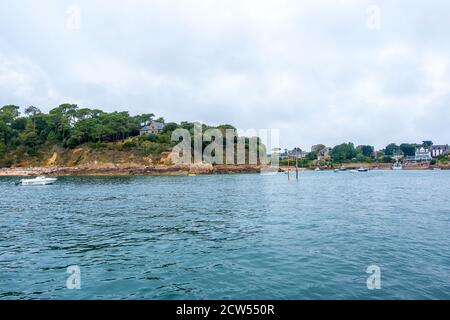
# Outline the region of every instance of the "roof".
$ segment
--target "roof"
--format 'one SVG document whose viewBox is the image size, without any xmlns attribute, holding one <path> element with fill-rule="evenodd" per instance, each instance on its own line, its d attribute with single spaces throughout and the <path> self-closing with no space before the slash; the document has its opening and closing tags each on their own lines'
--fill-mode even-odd
<svg viewBox="0 0 450 320">
<path fill-rule="evenodd" d="M 150 125 L 153 125 L 156 129 L 161 130 L 164 128 L 164 124 L 159 122 L 153 121 L 151 121 Z"/>
<path fill-rule="evenodd" d="M 432 149 L 436 150 L 437 149 L 444 149 L 444 150 L 449 148 L 449 146 L 447 145 L 434 145 L 433 144 Z"/>
<path fill-rule="evenodd" d="M 149 124 L 141 128 L 140 131 L 150 131 L 155 129 L 157 130 L 161 130 L 163 129 L 165 125 L 163 123 L 157 122 L 152 120 Z"/>
</svg>

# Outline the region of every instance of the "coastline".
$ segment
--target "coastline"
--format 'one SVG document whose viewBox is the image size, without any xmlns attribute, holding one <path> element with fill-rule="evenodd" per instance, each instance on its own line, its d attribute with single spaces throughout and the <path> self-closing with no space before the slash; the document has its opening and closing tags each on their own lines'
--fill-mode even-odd
<svg viewBox="0 0 450 320">
<path fill-rule="evenodd" d="M 26 167 L 4 168 L 0 169 L 0 176 L 37 176 L 41 175 L 52 176 L 187 176 L 192 174 L 199 175 L 226 174 L 249 173 L 260 173 L 265 166 L 257 165 L 223 165 L 197 164 L 189 165 L 172 165 L 128 166 L 124 165 L 120 166 L 115 165 L 93 166 L 85 166 L 63 167 L 59 166 L 45 167 Z"/>
<path fill-rule="evenodd" d="M 253 173 L 260 173 L 262 169 L 267 169 L 267 166 L 259 165 L 213 165 L 199 163 L 201 164 L 181 165 L 150 165 L 146 166 L 130 165 L 112 165 L 114 164 L 87 166 L 60 166 L 38 167 L 26 167 L 0 168 L 0 177 L 17 176 L 23 177 L 44 175 L 47 176 L 174 176 L 203 175 L 226 174 Z M 357 169 L 363 167 L 372 170 L 391 170 L 391 164 L 371 164 L 356 163 L 342 166 L 348 170 Z M 450 166 L 431 166 L 409 165 L 404 167 L 403 170 L 431 170 L 435 169 L 450 170 Z M 288 166 L 280 166 L 278 172 L 287 172 Z M 299 171 L 313 170 L 316 168 L 308 168 L 298 167 Z M 320 167 L 321 170 L 328 171 L 336 169 L 334 168 Z M 295 173 L 295 167 L 291 166 L 290 171 Z"/>
<path fill-rule="evenodd" d="M 392 164 L 388 163 L 376 163 L 372 164 L 366 163 L 350 163 L 346 164 L 343 164 L 342 167 L 348 170 L 356 170 L 360 168 L 365 168 L 371 170 L 391 170 Z M 438 165 L 422 165 L 418 163 L 414 164 L 403 164 L 403 170 L 430 170 L 437 169 L 446 170 L 450 170 L 450 166 Z M 331 167 L 327 167 L 321 166 L 320 169 L 325 171 L 328 170 L 333 170 L 341 168 L 340 166 Z M 306 170 L 314 170 L 318 167 L 298 167 L 299 171 Z M 289 170 L 287 166 L 283 165 L 284 166 L 280 166 L 280 170 L 285 171 Z M 290 172 L 295 171 L 295 166 L 290 165 Z"/>
</svg>

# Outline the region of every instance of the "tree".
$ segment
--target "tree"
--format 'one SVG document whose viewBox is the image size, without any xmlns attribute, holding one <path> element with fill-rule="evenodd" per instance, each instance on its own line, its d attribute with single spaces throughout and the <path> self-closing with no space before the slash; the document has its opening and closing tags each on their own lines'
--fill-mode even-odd
<svg viewBox="0 0 450 320">
<path fill-rule="evenodd" d="M 422 146 L 425 148 L 431 148 L 429 147 L 433 146 L 433 142 L 431 141 L 423 141 Z"/>
<path fill-rule="evenodd" d="M 305 159 L 309 161 L 313 161 L 317 159 L 317 157 L 318 153 L 314 152 L 310 152 L 306 154 Z"/>
<path fill-rule="evenodd" d="M 385 163 L 392 163 L 393 161 L 392 157 L 390 156 L 383 156 L 382 158 L 382 162 Z"/>
<path fill-rule="evenodd" d="M 399 149 L 399 146 L 394 143 L 390 143 L 392 144 L 387 145 L 384 151 L 384 154 L 389 156 L 393 156 L 395 151 Z"/>
<path fill-rule="evenodd" d="M 20 113 L 19 111 L 19 107 L 14 105 L 7 105 L 0 108 L 0 115 L 2 118 L 2 120 L 11 122 L 14 121 L 15 118 L 19 117 Z"/>
<path fill-rule="evenodd" d="M 30 106 L 25 109 L 24 113 L 31 118 L 33 125 L 33 130 L 34 132 L 36 128 L 35 124 L 35 120 L 36 116 L 37 115 L 41 113 L 41 110 L 34 106 Z"/>
<path fill-rule="evenodd" d="M 42 159 L 44 155 L 38 153 L 43 152 L 47 153 L 51 147 L 56 146 L 72 148 L 84 143 L 94 143 L 90 145 L 101 145 L 105 142 L 113 142 L 126 139 L 126 144 L 117 144 L 118 147 L 133 148 L 154 154 L 169 150 L 177 143 L 171 140 L 171 133 L 179 127 L 185 128 L 192 132 L 194 128 L 194 123 L 188 122 L 183 122 L 179 125 L 172 122 L 166 124 L 163 131 L 153 135 L 143 136 L 136 139 L 128 139 L 128 137 L 138 136 L 141 122 L 153 118 L 153 114 L 130 116 L 128 112 L 105 112 L 98 109 L 80 108 L 75 104 L 65 103 L 51 109 L 48 113 L 44 113 L 34 106 L 30 106 L 25 109 L 25 115 L 21 117 L 18 106 L 10 105 L 0 108 L 0 157 L 3 164 L 13 163 L 17 161 L 22 161 L 24 157 L 37 156 Z M 223 131 L 228 129 L 237 130 L 227 123 L 216 127 L 203 125 L 202 130 L 211 128 Z M 267 151 L 258 137 L 257 146 L 260 157 L 266 155 Z M 250 139 L 246 137 L 241 137 L 244 142 L 247 156 L 250 145 Z M 208 147 L 207 140 L 203 147 Z M 234 141 L 238 142 L 237 135 Z M 158 121 L 164 121 L 161 117 Z"/>
<path fill-rule="evenodd" d="M 327 147 L 323 144 L 316 144 L 318 145 L 313 145 L 311 148 L 311 152 L 313 152 L 317 154 L 320 151 L 325 148 Z"/>
<path fill-rule="evenodd" d="M 168 132 L 172 132 L 178 128 L 178 125 L 176 123 L 170 122 L 166 124 L 165 125 L 162 131 L 164 133 Z"/>
<path fill-rule="evenodd" d="M 150 114 L 144 114 L 136 116 L 136 117 L 139 121 L 139 123 L 144 123 L 153 119 L 156 116 L 152 113 L 148 113 Z"/>
<path fill-rule="evenodd" d="M 374 153 L 374 147 L 369 145 L 361 145 L 357 147 L 357 153 L 363 154 L 361 155 L 364 157 L 369 157 L 369 158 L 373 157 Z"/>
<path fill-rule="evenodd" d="M 70 130 L 75 123 L 76 119 L 76 115 L 77 105 L 73 104 L 67 104 L 67 103 L 59 106 L 49 111 L 49 129 L 54 132 L 58 140 L 62 142 L 68 137 Z"/>
<path fill-rule="evenodd" d="M 404 143 L 399 146 L 401 147 L 399 147 L 405 156 L 414 156 L 415 154 L 416 148 L 416 144 L 412 144 Z"/>
<path fill-rule="evenodd" d="M 27 107 L 24 111 L 24 112 L 27 116 L 31 116 L 32 117 L 36 116 L 36 115 L 41 113 L 41 110 L 38 108 L 34 106 L 31 106 Z"/>
<path fill-rule="evenodd" d="M 351 161 L 356 155 L 356 150 L 353 143 L 349 142 L 350 143 L 343 143 L 334 147 L 332 150 L 332 160 L 335 162 Z"/>
<path fill-rule="evenodd" d="M 14 124 L 15 120 L 19 117 L 20 113 L 19 111 L 19 107 L 14 105 L 7 105 L 0 108 L 0 138 L 6 146 L 10 145 L 13 137 L 17 134 L 14 129 Z"/>
</svg>

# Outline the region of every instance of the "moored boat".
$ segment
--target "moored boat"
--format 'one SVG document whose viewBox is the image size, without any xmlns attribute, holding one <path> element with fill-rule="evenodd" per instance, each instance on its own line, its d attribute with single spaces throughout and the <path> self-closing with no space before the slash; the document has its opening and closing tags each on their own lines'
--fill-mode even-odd
<svg viewBox="0 0 450 320">
<path fill-rule="evenodd" d="M 391 169 L 394 170 L 402 170 L 403 168 L 401 163 L 400 162 L 396 162 L 392 165 Z"/>
<path fill-rule="evenodd" d="M 50 185 L 56 182 L 57 180 L 57 178 L 48 178 L 44 176 L 38 176 L 38 177 L 31 179 L 22 179 L 20 183 L 21 183 L 22 186 L 35 186 Z"/>
</svg>

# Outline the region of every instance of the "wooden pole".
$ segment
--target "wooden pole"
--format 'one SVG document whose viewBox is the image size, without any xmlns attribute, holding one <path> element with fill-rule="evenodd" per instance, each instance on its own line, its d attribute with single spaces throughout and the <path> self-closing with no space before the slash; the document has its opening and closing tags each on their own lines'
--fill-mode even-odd
<svg viewBox="0 0 450 320">
<path fill-rule="evenodd" d="M 296 158 L 296 180 L 298 180 L 298 155 Z"/>
<path fill-rule="evenodd" d="M 288 180 L 290 180 L 290 159 L 288 154 Z"/>
</svg>

